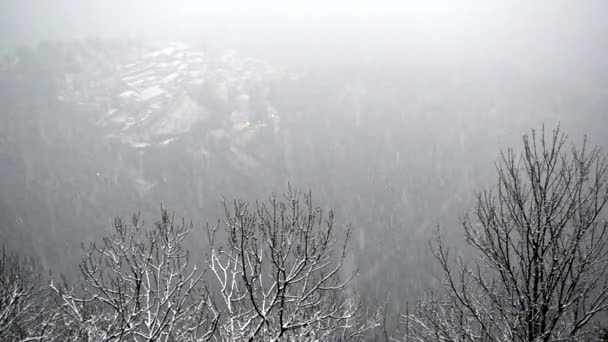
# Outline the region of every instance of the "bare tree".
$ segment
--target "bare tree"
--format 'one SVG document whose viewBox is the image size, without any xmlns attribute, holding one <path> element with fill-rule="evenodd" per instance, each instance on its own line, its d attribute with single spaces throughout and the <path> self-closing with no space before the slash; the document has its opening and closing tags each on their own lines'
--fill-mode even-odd
<svg viewBox="0 0 608 342">
<path fill-rule="evenodd" d="M 80 266 L 82 281 L 81 287 L 51 286 L 61 297 L 60 303 L 66 317 L 65 322 L 72 339 L 90 341 L 205 341 L 211 338 L 217 322 L 218 315 L 209 299 L 202 281 L 203 273 L 195 266 L 190 266 L 188 253 L 181 245 L 191 229 L 186 223 L 176 224 L 166 210 L 162 209 L 162 217 L 153 230 L 144 230 L 138 215 L 134 215 L 130 226 L 117 218 L 114 223 L 114 235 L 104 239 L 100 247 L 94 242 L 84 249 L 84 256 Z"/>
<path fill-rule="evenodd" d="M 47 341 L 52 339 L 57 315 L 50 304 L 48 287 L 43 282 L 33 262 L 22 259 L 14 255 L 9 255 L 3 250 L 0 260 L 0 341 Z"/>
<path fill-rule="evenodd" d="M 605 215 L 608 198 L 608 158 L 597 148 L 590 148 L 585 140 L 580 148 L 566 146 L 567 138 L 558 128 L 546 138 L 544 130 L 539 138 L 534 132 L 523 137 L 523 153 L 517 154 L 511 149 L 501 154 L 496 166 L 498 177 L 496 189 L 481 191 L 474 212 L 464 218 L 463 225 L 466 241 L 480 260 L 472 265 L 461 260 L 453 265 L 447 248 L 438 233 L 433 249 L 444 273 L 446 292 L 421 304 L 415 314 L 407 317 L 413 327 L 411 336 L 417 340 L 462 341 L 567 341 L 580 340 L 590 334 L 593 321 L 608 309 L 608 228 Z"/>
<path fill-rule="evenodd" d="M 256 203 L 252 210 L 246 202 L 235 201 L 232 208 L 226 205 L 226 219 L 222 225 L 224 229 L 218 232 L 219 225 L 208 231 L 212 249 L 207 263 L 217 282 L 223 318 L 219 326 L 217 339 L 224 341 L 258 340 L 262 341 L 312 341 L 337 340 L 344 341 L 354 339 L 366 330 L 377 326 L 376 316 L 366 321 L 359 317 L 359 304 L 349 291 L 349 283 L 357 273 L 344 271 L 350 231 L 347 227 L 344 232 L 336 232 L 333 211 L 325 216 L 320 208 L 314 207 L 310 193 L 302 194 L 290 190 L 283 200 L 273 196 L 268 203 Z"/>
</svg>

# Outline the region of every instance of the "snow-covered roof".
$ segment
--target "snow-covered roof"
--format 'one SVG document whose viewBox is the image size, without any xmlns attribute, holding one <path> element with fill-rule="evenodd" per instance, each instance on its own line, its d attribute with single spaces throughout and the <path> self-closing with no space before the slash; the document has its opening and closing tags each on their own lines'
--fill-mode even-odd
<svg viewBox="0 0 608 342">
<path fill-rule="evenodd" d="M 138 101 L 141 102 L 146 102 L 157 97 L 167 94 L 165 93 L 167 92 L 158 86 L 151 86 L 141 91 L 138 95 Z"/>
<path fill-rule="evenodd" d="M 118 95 L 122 98 L 126 98 L 137 95 L 138 94 L 134 91 L 130 90 L 126 90 L 121 93 Z"/>
</svg>

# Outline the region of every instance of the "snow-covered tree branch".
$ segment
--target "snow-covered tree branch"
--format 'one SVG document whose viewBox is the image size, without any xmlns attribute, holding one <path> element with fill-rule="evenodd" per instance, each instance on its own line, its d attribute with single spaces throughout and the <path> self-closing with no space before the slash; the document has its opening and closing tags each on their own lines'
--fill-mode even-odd
<svg viewBox="0 0 608 342">
<path fill-rule="evenodd" d="M 347 250 L 351 229 L 337 231 L 333 211 L 325 215 L 321 209 L 313 206 L 311 195 L 290 191 L 283 199 L 273 195 L 268 203 L 257 203 L 252 207 L 246 202 L 235 201 L 232 206 L 226 205 L 226 220 L 208 232 L 212 247 L 208 261 L 208 267 L 216 279 L 223 315 L 218 331 L 220 340 L 311 341 L 327 340 L 331 337 L 346 340 L 356 339 L 362 332 L 378 325 L 376 316 L 363 321 L 359 315 L 359 303 L 349 291 L 349 284 L 356 275 L 355 270 L 346 270 Z"/>
<path fill-rule="evenodd" d="M 117 218 L 114 223 L 114 235 L 104 239 L 100 245 L 93 243 L 83 249 L 84 256 L 80 265 L 82 285 L 75 287 L 68 286 L 53 287 L 61 298 L 61 305 L 68 320 L 67 325 L 74 325 L 75 339 L 93 341 L 118 341 L 122 340 L 145 341 L 205 341 L 211 339 L 217 323 L 218 314 L 211 302 L 202 280 L 204 272 L 195 265 L 190 264 L 189 253 L 183 249 L 183 243 L 191 228 L 183 222 L 175 223 L 173 217 L 163 208 L 161 218 L 152 230 L 144 230 L 138 215 L 133 215 L 130 225 Z"/>
<path fill-rule="evenodd" d="M 523 138 L 523 151 L 520 155 L 511 150 L 502 153 L 496 165 L 498 180 L 496 188 L 479 193 L 475 210 L 463 220 L 465 238 L 480 260 L 474 263 L 453 262 L 445 242 L 438 233 L 433 250 L 443 270 L 446 292 L 420 305 L 417 313 L 405 318 L 412 324 L 414 335 L 418 340 L 467 341 L 569 341 L 580 340 L 590 333 L 592 323 L 608 310 L 608 225 L 606 220 L 608 197 L 608 157 L 597 148 L 590 148 L 585 140 L 581 146 L 568 148 L 566 136 L 557 129 L 547 137 L 544 131 L 538 137 L 535 132 Z"/>
<path fill-rule="evenodd" d="M 15 255 L 9 255 L 4 249 L 0 258 L 0 341 L 43 341 L 52 340 L 57 316 L 50 303 L 50 292 L 44 283 L 33 262 L 22 259 Z"/>
</svg>

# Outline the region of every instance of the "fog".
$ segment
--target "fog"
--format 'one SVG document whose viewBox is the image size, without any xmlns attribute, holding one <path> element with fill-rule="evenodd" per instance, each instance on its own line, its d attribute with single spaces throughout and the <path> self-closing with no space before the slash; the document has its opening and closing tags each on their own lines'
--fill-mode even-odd
<svg viewBox="0 0 608 342">
<path fill-rule="evenodd" d="M 554 63 L 567 63 L 571 66 L 585 62 L 601 63 L 601 54 L 606 45 L 606 15 L 603 1 L 591 1 L 583 5 L 570 1 L 537 2 L 533 4 L 522 1 L 464 1 L 456 3 L 440 1 L 407 1 L 397 4 L 367 1 L 337 2 L 312 1 L 301 4 L 287 4 L 280 1 L 261 1 L 254 4 L 246 1 L 206 2 L 179 0 L 170 2 L 134 0 L 126 1 L 9 1 L 2 2 L 2 21 L 3 47 L 8 49 L 24 43 L 35 43 L 41 40 L 67 39 L 90 36 L 113 37 L 141 37 L 151 39 L 195 39 L 228 46 L 237 44 L 262 51 L 268 56 L 276 54 L 284 55 L 287 48 L 301 48 L 302 53 L 310 47 L 334 50 L 347 46 L 358 52 L 384 56 L 387 51 L 399 51 L 403 53 L 421 49 L 436 49 L 446 53 L 505 61 L 516 58 L 521 63 L 530 63 L 550 60 Z M 314 56 L 319 51 L 307 51 Z"/>
<path fill-rule="evenodd" d="M 367 308 L 384 308 L 390 329 L 397 329 L 400 314 L 441 284 L 441 271 L 428 246 L 438 226 L 455 256 L 470 257 L 462 232 L 462 219 L 475 208 L 478 192 L 496 185 L 496 159 L 509 147 L 521 152 L 523 134 L 559 128 L 569 136 L 569 144 L 581 145 L 586 134 L 590 145 L 608 148 L 608 2 L 602 1 L 309 1 L 297 4 L 285 1 L 185 1 L 3 0 L 0 5 L 0 241 L 7 250 L 32 259 L 42 269 L 78 280 L 81 244 L 102 239 L 112 233 L 112 219 L 140 212 L 146 223 L 157 221 L 160 205 L 194 225 L 186 245 L 197 261 L 207 256 L 210 247 L 203 228 L 225 218 L 224 201 L 263 201 L 290 188 L 311 192 L 316 205 L 334 210 L 339 226 L 353 226 L 346 270 L 359 270 L 353 290 L 366 299 Z"/>
</svg>

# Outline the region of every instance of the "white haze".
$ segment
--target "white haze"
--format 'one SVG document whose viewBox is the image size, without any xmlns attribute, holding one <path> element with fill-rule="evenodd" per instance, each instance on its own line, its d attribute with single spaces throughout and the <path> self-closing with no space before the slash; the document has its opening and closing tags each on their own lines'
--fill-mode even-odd
<svg viewBox="0 0 608 342">
<path fill-rule="evenodd" d="M 477 192 L 496 178 L 493 162 L 505 146 L 519 147 L 521 135 L 546 125 L 549 130 L 559 126 L 578 143 L 583 133 L 589 134 L 591 142 L 608 148 L 608 1 L 521 1 L 497 0 L 343 1 L 71 0 L 0 0 L 0 58 L 0 88 L 0 241 L 41 258 L 43 267 L 62 271 L 75 269 L 80 243 L 98 239 L 111 228 L 111 218 L 139 211 L 152 223 L 160 202 L 196 224 L 214 222 L 224 214 L 220 204 L 221 198 L 265 199 L 271 191 L 284 191 L 288 182 L 297 188 L 310 189 L 320 205 L 334 208 L 341 222 L 354 224 L 353 249 L 362 275 L 357 286 L 373 305 L 383 305 L 390 296 L 394 317 L 436 283 L 431 273 L 437 266 L 427 247 L 435 226 L 441 225 L 458 246 L 462 239 L 459 220 L 471 208 Z M 123 134 L 114 126 L 103 126 L 101 118 L 116 112 L 130 118 L 146 112 L 145 102 L 118 112 L 122 94 L 129 94 L 123 72 L 130 67 L 150 67 L 143 54 L 130 56 L 130 49 L 143 42 L 144 52 L 160 51 L 181 40 L 209 64 L 209 86 L 197 85 L 197 96 L 189 97 L 174 89 L 177 106 L 157 107 L 154 114 L 180 134 L 162 137 L 158 145 L 147 149 L 144 143 L 130 145 L 107 138 Z M 266 121 L 243 130 L 232 128 L 232 115 L 249 101 L 263 108 Z M 254 87 L 240 86 L 242 67 L 251 58 L 265 62 L 248 71 L 258 80 Z M 175 108 L 199 108 L 202 124 L 198 126 L 178 120 Z M 223 71 L 216 60 L 225 49 L 236 49 L 236 64 Z M 201 230 L 190 242 L 200 254 Z M 235 83 L 230 95 L 224 83 Z M 128 42 L 120 48 L 112 44 Z"/>
<path fill-rule="evenodd" d="M 3 49 L 11 49 L 16 45 L 44 40 L 61 40 L 85 36 L 181 39 L 196 40 L 224 48 L 234 47 L 269 58 L 300 59 L 308 61 L 347 58 L 362 59 L 369 58 L 390 59 L 394 58 L 435 59 L 446 62 L 465 59 L 471 61 L 481 60 L 512 64 L 520 68 L 551 72 L 592 75 L 597 69 L 604 70 L 608 45 L 608 9 L 603 1 L 417 1 L 277 1 L 206 1 L 184 0 L 169 1 L 149 0 L 108 1 L 32 0 L 4 0 L 0 6 L 0 30 Z"/>
</svg>

